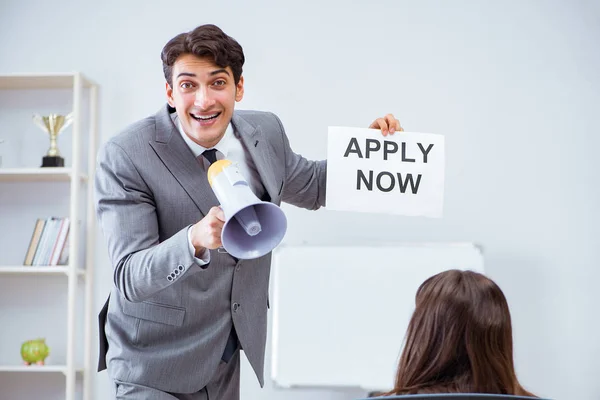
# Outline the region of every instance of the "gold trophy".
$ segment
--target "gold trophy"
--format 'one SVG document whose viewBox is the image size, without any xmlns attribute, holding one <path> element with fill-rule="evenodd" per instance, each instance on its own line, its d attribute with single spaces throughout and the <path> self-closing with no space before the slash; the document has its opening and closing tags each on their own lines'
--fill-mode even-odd
<svg viewBox="0 0 600 400">
<path fill-rule="evenodd" d="M 42 116 L 35 114 L 33 118 L 34 123 L 49 134 L 50 138 L 50 147 L 47 153 L 43 158 L 43 161 L 41 167 L 64 167 L 64 158 L 60 156 L 60 153 L 57 147 L 57 138 L 59 134 L 71 124 L 73 120 L 72 113 L 65 116 L 56 114 L 51 114 L 47 116 Z"/>
</svg>

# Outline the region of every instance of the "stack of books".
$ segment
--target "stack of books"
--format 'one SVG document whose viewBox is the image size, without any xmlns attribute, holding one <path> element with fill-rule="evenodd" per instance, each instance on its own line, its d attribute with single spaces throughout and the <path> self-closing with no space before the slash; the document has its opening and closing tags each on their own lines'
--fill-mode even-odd
<svg viewBox="0 0 600 400">
<path fill-rule="evenodd" d="M 70 219 L 67 217 L 50 217 L 45 219 L 37 219 L 31 239 L 30 244 L 25 257 L 24 266 L 48 266 L 67 265 L 69 253 L 69 235 Z"/>
</svg>

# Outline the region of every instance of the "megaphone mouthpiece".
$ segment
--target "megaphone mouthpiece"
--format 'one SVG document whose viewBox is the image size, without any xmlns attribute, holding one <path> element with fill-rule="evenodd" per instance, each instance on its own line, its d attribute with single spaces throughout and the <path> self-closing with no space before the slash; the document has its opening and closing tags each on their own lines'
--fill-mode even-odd
<svg viewBox="0 0 600 400">
<path fill-rule="evenodd" d="M 224 159 L 222 160 L 218 160 L 211 164 L 208 170 L 207 174 L 209 183 L 212 188 L 214 178 L 221 173 L 224 169 L 232 164 L 233 163 L 229 160 Z"/>
</svg>

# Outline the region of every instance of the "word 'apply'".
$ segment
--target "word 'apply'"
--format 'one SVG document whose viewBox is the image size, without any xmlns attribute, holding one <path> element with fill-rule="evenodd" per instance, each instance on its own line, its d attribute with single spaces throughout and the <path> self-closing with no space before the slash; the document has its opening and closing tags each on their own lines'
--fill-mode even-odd
<svg viewBox="0 0 600 400">
<path fill-rule="evenodd" d="M 326 205 L 327 209 L 346 211 L 373 212 L 417 216 L 441 217 L 443 208 L 444 170 L 444 136 L 430 133 L 397 132 L 393 135 L 383 136 L 379 130 L 354 128 L 330 127 L 328 138 L 327 193 Z"/>
</svg>

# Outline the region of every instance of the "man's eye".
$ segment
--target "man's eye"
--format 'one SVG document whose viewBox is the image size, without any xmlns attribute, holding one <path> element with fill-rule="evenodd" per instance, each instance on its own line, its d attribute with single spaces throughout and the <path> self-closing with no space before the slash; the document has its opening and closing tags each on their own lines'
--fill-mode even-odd
<svg viewBox="0 0 600 400">
<path fill-rule="evenodd" d="M 193 87 L 193 85 L 189 82 L 184 82 L 180 85 L 182 89 L 189 89 Z"/>
<path fill-rule="evenodd" d="M 225 80 L 218 80 L 214 82 L 214 85 L 217 86 L 223 86 L 227 83 L 226 82 Z"/>
</svg>

